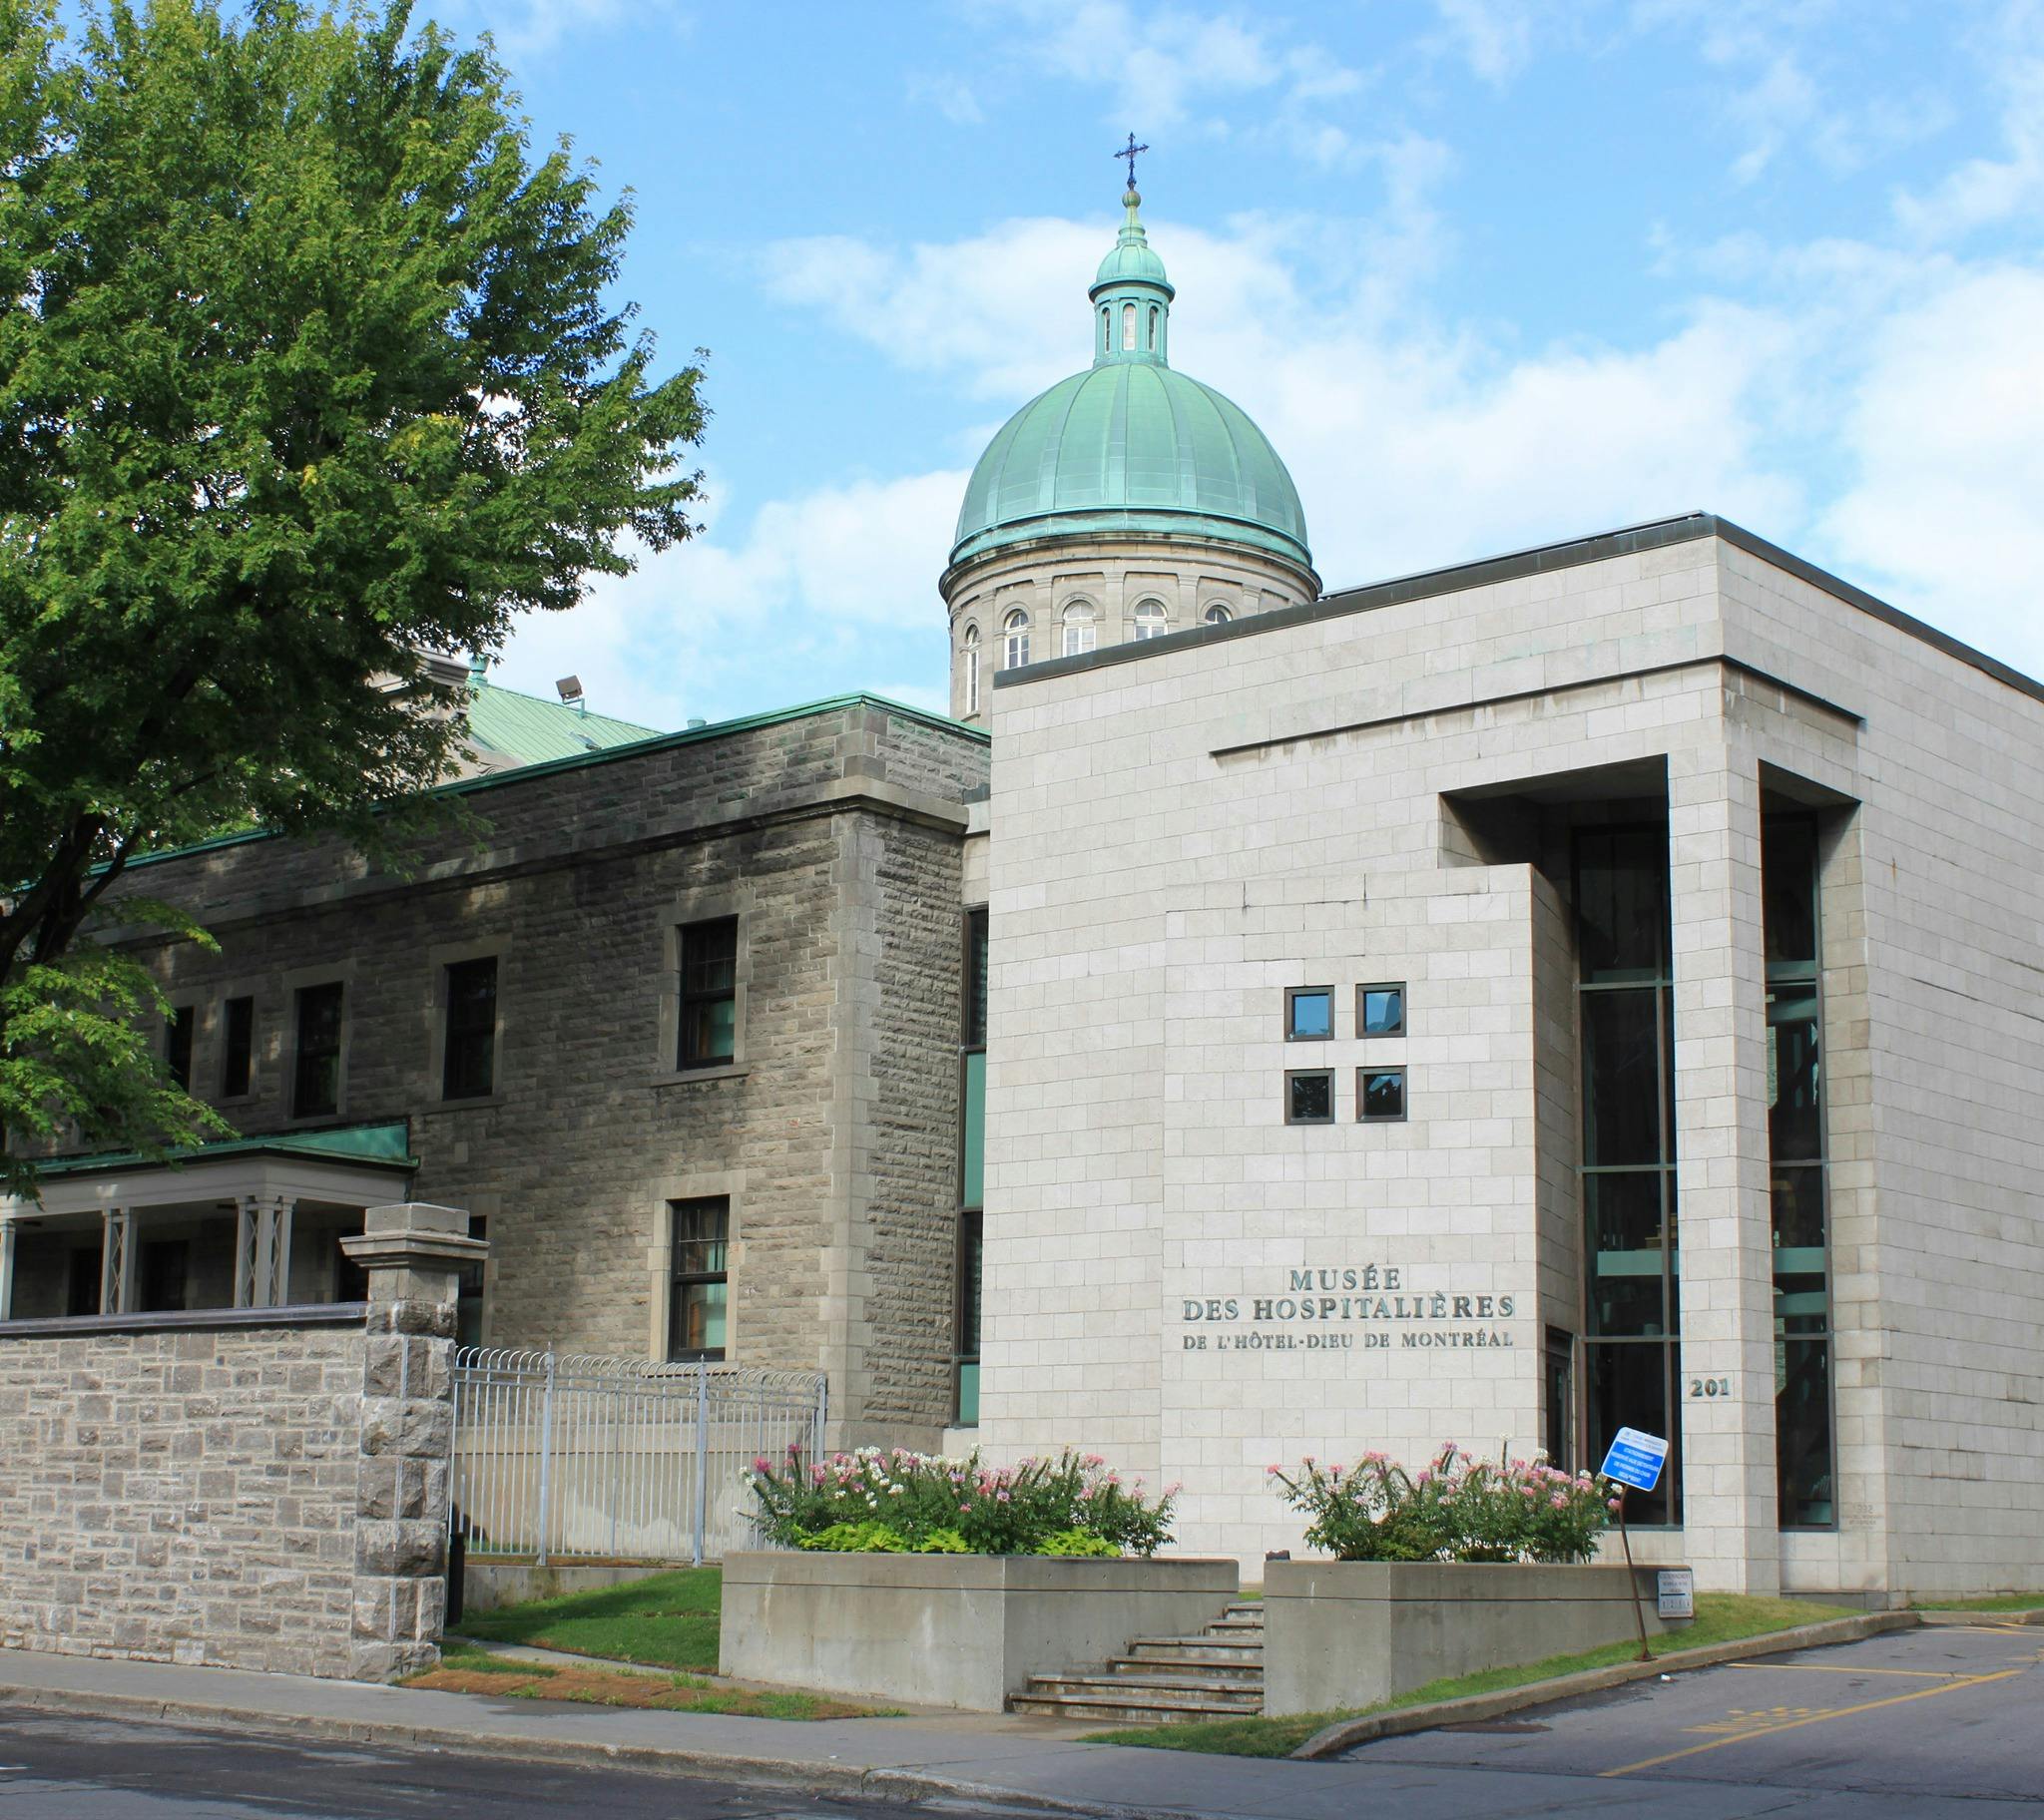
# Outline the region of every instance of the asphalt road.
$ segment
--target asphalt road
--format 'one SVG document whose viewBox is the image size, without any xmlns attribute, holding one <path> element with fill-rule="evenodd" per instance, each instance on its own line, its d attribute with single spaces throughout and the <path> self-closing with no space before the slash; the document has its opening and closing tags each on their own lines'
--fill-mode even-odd
<svg viewBox="0 0 2044 1820">
<path fill-rule="evenodd" d="M 28 1709 L 0 1707 L 0 1815 L 6 1820 L 878 1820 L 930 1813 L 930 1808 L 846 1802 L 702 1779 L 549 1766 L 457 1753 L 309 1743 L 298 1745 L 160 1724 L 62 1716 Z M 947 1805 L 947 1815 L 989 1811 Z"/>
<path fill-rule="evenodd" d="M 1474 1778 L 1489 1786 L 1494 1815 L 1635 1810 L 1662 1820 L 1691 1816 L 1787 1812 L 1802 1820 L 1866 1820 L 1893 1815 L 1918 1820 L 2044 1813 L 2044 1631 L 1981 1619 L 1977 1625 L 1910 1630 L 1837 1647 L 1727 1665 L 1516 1714 L 1507 1719 L 1386 1740 L 1351 1751 L 1344 1761 L 1407 1776 L 1437 1792 L 1434 1812 L 1460 1813 Z"/>
</svg>

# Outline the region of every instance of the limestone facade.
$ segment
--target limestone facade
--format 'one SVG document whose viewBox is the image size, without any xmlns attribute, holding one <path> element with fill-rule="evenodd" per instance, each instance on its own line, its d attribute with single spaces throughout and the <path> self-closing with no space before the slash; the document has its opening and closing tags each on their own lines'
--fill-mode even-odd
<svg viewBox="0 0 2044 1820">
<path fill-rule="evenodd" d="M 1679 1184 L 1679 1525 L 1635 1535 L 1646 1558 L 1690 1562 L 1707 1589 L 1848 1592 L 1869 1599 L 2033 1586 L 2044 1485 L 2044 1364 L 2033 1313 L 2044 1287 L 2044 1233 L 2033 1194 L 2044 1150 L 2032 1104 L 2043 1048 L 2044 689 L 1724 522 L 1699 515 L 1003 675 L 993 691 L 982 1440 L 1004 1458 L 1079 1441 L 1184 1492 L 1181 1546 L 1251 1560 L 1297 1545 L 1296 1521 L 1266 1488 L 1269 1463 L 1381 1448 L 1412 1462 L 1449 1439 L 1483 1453 L 1585 1445 L 1582 1041 L 1571 832 L 1635 816 L 1663 830 L 1672 954 L 1672 1138 Z M 1763 816 L 1811 815 L 1817 833 L 1831 1450 L 1818 1521 L 1786 1528 L 1778 1510 L 1776 1421 L 1782 1378 L 1770 1126 L 1779 1063 L 1764 931 Z M 1372 981 L 1407 987 L 1403 1036 L 1358 1035 L 1352 995 Z M 1405 1118 L 1359 1121 L 1357 1071 L 1405 1070 Z M 1332 1037 L 1286 1041 L 1286 990 L 1332 988 Z M 1287 1072 L 1332 1073 L 1332 1122 L 1286 1123 Z"/>
</svg>

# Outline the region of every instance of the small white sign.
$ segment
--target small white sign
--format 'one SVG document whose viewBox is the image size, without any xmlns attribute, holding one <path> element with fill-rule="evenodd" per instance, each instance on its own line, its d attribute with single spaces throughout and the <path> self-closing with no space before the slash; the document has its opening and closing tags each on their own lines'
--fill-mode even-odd
<svg viewBox="0 0 2044 1820">
<path fill-rule="evenodd" d="M 1694 1602 L 1694 1575 L 1691 1569 L 1665 1569 L 1658 1572 L 1658 1615 L 1664 1619 L 1693 1619 L 1695 1615 Z"/>
</svg>

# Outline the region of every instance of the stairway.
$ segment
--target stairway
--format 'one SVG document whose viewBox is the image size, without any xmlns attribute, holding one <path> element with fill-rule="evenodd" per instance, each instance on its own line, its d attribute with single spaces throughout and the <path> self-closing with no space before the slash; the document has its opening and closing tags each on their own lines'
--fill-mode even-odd
<svg viewBox="0 0 2044 1820">
<path fill-rule="evenodd" d="M 1135 1637 L 1124 1653 L 1101 1667 L 1032 1676 L 1027 1691 L 1010 1697 L 1009 1708 L 1018 1713 L 1096 1721 L 1104 1725 L 1152 1724 L 1256 1715 L 1262 1713 L 1264 1616 L 1261 1601 L 1235 1601 L 1196 1637 Z"/>
</svg>

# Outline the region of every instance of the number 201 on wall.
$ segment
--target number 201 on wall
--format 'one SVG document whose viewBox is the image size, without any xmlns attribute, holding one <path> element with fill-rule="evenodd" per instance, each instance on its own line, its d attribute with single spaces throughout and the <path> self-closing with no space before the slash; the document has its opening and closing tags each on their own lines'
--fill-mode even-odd
<svg viewBox="0 0 2044 1820">
<path fill-rule="evenodd" d="M 1728 1398 L 1732 1395 L 1732 1379 L 1728 1377 L 1694 1378 L 1690 1379 L 1689 1396 L 1692 1400 Z"/>
</svg>

